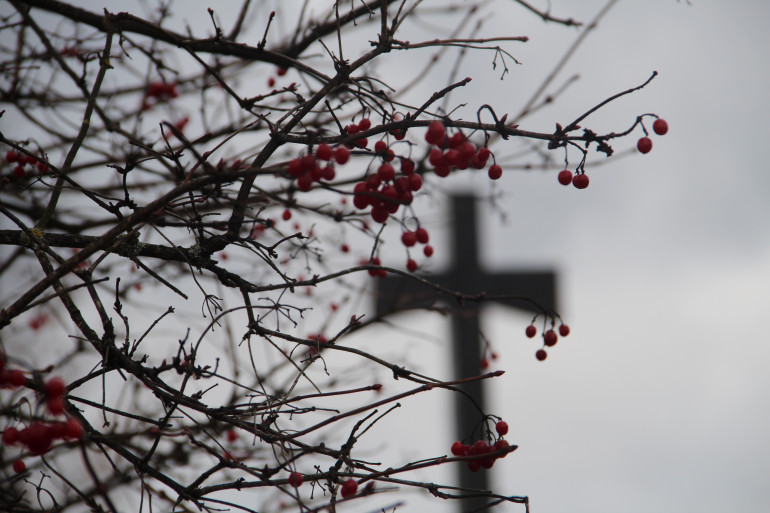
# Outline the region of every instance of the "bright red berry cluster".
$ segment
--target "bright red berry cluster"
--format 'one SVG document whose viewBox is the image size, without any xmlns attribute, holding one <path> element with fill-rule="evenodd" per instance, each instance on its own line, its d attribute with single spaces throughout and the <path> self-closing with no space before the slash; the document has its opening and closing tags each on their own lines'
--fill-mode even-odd
<svg viewBox="0 0 770 513">
<path fill-rule="evenodd" d="M 49 451 L 54 441 L 62 439 L 74 440 L 82 438 L 83 433 L 83 429 L 80 423 L 74 417 L 64 421 L 51 422 L 37 421 L 33 422 L 28 426 L 20 430 L 12 426 L 6 427 L 2 435 L 2 440 L 4 444 L 9 446 L 19 444 L 23 445 L 32 455 L 42 455 Z"/>
<path fill-rule="evenodd" d="M 5 162 L 9 164 L 15 164 L 12 170 L 12 174 L 16 179 L 21 179 L 28 175 L 25 166 L 30 165 L 30 173 L 36 168 L 39 173 L 43 173 L 47 172 L 49 168 L 47 163 L 32 156 L 10 150 L 5 155 Z"/>
<path fill-rule="evenodd" d="M 568 336 L 570 332 L 569 326 L 565 324 L 561 324 L 558 329 L 558 336 L 554 329 L 548 329 L 543 334 L 543 342 L 544 346 L 543 348 L 537 350 L 535 355 L 537 360 L 542 361 L 546 359 L 548 355 L 544 347 L 554 347 L 557 344 L 559 335 L 562 337 Z M 526 327 L 525 333 L 528 338 L 534 338 L 537 333 L 537 328 L 532 324 Z"/>
<path fill-rule="evenodd" d="M 489 149 L 485 147 L 477 148 L 475 144 L 468 140 L 463 133 L 459 131 L 448 137 L 445 127 L 441 121 L 434 121 L 429 124 L 425 137 L 426 141 L 433 146 L 428 155 L 428 161 L 433 166 L 435 174 L 440 177 L 447 177 L 453 169 L 465 170 L 471 167 L 478 169 L 484 169 L 491 154 Z M 496 164 L 492 164 L 487 172 L 491 179 L 496 180 L 502 176 L 502 168 Z"/>
<path fill-rule="evenodd" d="M 472 444 L 465 444 L 459 441 L 455 441 L 451 447 L 452 454 L 459 457 L 464 457 L 481 456 L 501 451 L 507 451 L 500 454 L 494 454 L 481 458 L 468 459 L 466 463 L 470 471 L 475 472 L 479 471 L 481 468 L 490 469 L 498 458 L 504 458 L 508 454 L 510 445 L 505 439 L 501 438 L 491 445 L 484 440 L 479 440 Z"/>
<path fill-rule="evenodd" d="M 572 184 L 575 188 L 580 189 L 584 189 L 588 187 L 589 183 L 589 177 L 583 172 L 573 175 L 572 171 L 566 169 L 559 172 L 557 176 L 559 183 L 565 186 Z"/>
<path fill-rule="evenodd" d="M 637 143 L 637 149 L 640 153 L 645 154 L 650 152 L 653 146 L 652 140 L 646 136 L 639 139 Z M 668 131 L 669 127 L 667 122 L 661 118 L 657 118 L 653 123 L 653 130 L 655 134 L 660 135 L 665 135 Z"/>
<path fill-rule="evenodd" d="M 290 160 L 288 164 L 288 171 L 291 177 L 296 179 L 297 188 L 301 191 L 309 191 L 312 187 L 313 183 L 323 180 L 331 181 L 335 178 L 336 174 L 332 158 L 339 164 L 345 164 L 349 159 L 349 152 L 348 148 L 340 147 L 334 150 L 329 145 L 324 143 L 317 148 L 315 155 L 310 154 Z"/>
</svg>

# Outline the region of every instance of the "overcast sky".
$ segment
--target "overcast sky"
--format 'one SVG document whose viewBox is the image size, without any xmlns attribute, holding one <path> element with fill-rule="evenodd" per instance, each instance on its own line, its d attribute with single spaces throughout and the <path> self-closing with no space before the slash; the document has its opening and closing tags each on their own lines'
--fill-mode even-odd
<svg viewBox="0 0 770 513">
<path fill-rule="evenodd" d="M 606 97 L 644 82 L 655 69 L 660 75 L 645 89 L 618 101 L 582 123 L 600 131 L 625 129 L 639 113 L 655 112 L 670 123 L 669 135 L 655 138 L 652 153 L 621 158 L 611 165 L 591 167 L 602 158 L 594 153 L 586 166 L 592 183 L 584 192 L 557 184 L 555 171 L 506 172 L 496 187 L 505 191 L 506 224 L 486 208 L 479 253 L 490 270 L 548 267 L 558 270 L 560 309 L 573 334 L 558 343 L 545 363 L 534 360 L 535 345 L 522 335 L 530 316 L 494 306 L 485 310 L 484 329 L 500 356 L 495 365 L 508 371 L 491 386 L 490 410 L 504 417 L 512 427 L 508 440 L 521 446 L 515 454 L 497 462 L 491 474 L 499 492 L 530 496 L 533 513 L 686 513 L 763 512 L 770 503 L 770 346 L 767 333 L 770 299 L 770 178 L 767 161 L 770 77 L 768 65 L 770 2 L 755 0 L 741 2 L 653 0 L 621 0 L 566 66 L 556 84 L 578 72 L 582 78 L 553 106 L 526 120 L 522 128 L 551 131 L 554 121 L 568 122 Z M 483 102 L 515 114 L 578 32 L 548 25 L 509 2 L 485 25 L 489 34 L 528 35 L 532 39 L 513 53 L 521 62 L 502 83 L 488 59 L 473 59 L 462 72 L 475 80 L 461 95 L 473 112 Z M 405 424 L 403 416 L 378 427 L 383 438 L 372 446 L 395 458 L 446 452 L 454 434 L 441 426 L 451 423 L 450 402 L 432 398 L 413 400 L 412 411 L 426 414 Z M 439 340 L 449 338 L 448 324 L 436 316 L 403 316 L 409 327 L 427 333 L 435 341 L 414 351 L 428 372 L 447 373 L 448 355 Z M 552 0 L 553 14 L 587 21 L 605 2 Z M 400 512 L 453 511 L 450 505 L 407 495 Z M 458 178 L 448 186 L 489 193 L 489 183 Z M 439 222 L 433 237 L 437 250 L 434 270 L 446 264 Z M 406 427 L 397 444 L 387 443 L 396 426 Z M 618 153 L 632 148 L 638 135 L 617 144 Z M 452 217 L 437 206 L 426 218 Z M 427 84 L 426 94 L 444 85 Z M 512 506 L 497 511 L 523 511 Z M 432 474 L 438 480 L 452 473 Z"/>
</svg>

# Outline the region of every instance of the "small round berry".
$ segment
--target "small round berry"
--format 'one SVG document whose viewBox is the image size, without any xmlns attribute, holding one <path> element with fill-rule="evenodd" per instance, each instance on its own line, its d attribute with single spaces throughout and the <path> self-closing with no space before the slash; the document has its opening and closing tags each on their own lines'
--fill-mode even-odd
<svg viewBox="0 0 770 513">
<path fill-rule="evenodd" d="M 369 118 L 364 118 L 359 121 L 358 125 L 359 131 L 362 131 L 367 130 L 372 127 L 371 126 L 371 122 Z"/>
<path fill-rule="evenodd" d="M 19 439 L 19 431 L 16 427 L 10 426 L 5 428 L 2 435 L 2 442 L 6 445 L 12 445 L 16 443 Z"/>
<path fill-rule="evenodd" d="M 274 87 L 276 83 L 276 81 L 274 77 L 269 77 L 268 81 L 267 82 L 268 87 Z"/>
<path fill-rule="evenodd" d="M 411 272 L 415 272 L 417 270 L 418 266 L 417 262 L 416 261 L 412 259 L 408 259 L 406 265 L 407 270 Z"/>
<path fill-rule="evenodd" d="M 652 147 L 652 140 L 647 137 L 643 137 L 638 140 L 637 144 L 637 148 L 640 153 L 645 154 L 651 151 Z"/>
<path fill-rule="evenodd" d="M 411 247 L 415 245 L 417 241 L 416 233 L 407 231 L 403 233 L 401 239 L 403 244 L 407 247 Z"/>
<path fill-rule="evenodd" d="M 13 471 L 18 474 L 24 472 L 26 469 L 26 465 L 24 461 L 22 460 L 15 460 L 12 465 Z"/>
<path fill-rule="evenodd" d="M 280 68 L 277 68 L 276 73 L 278 76 L 283 76 L 287 73 L 287 69 L 282 67 L 278 67 Z"/>
<path fill-rule="evenodd" d="M 498 451 L 506 449 L 511 446 L 510 445 L 505 439 L 499 439 L 494 445 L 495 451 Z M 503 458 L 507 456 L 507 452 L 500 456 L 499 457 Z"/>
<path fill-rule="evenodd" d="M 546 346 L 550 347 L 554 346 L 557 342 L 558 341 L 558 337 L 555 331 L 551 329 L 551 330 L 546 331 L 544 334 L 544 342 Z"/>
<path fill-rule="evenodd" d="M 423 252 L 426 257 L 430 257 L 432 256 L 434 252 L 434 248 L 432 246 L 428 245 L 427 245 L 423 248 Z"/>
<path fill-rule="evenodd" d="M 559 183 L 565 186 L 569 185 L 572 181 L 573 179 L 573 175 L 572 171 L 566 169 L 558 173 L 558 179 Z"/>
<path fill-rule="evenodd" d="M 429 235 L 426 229 L 421 227 L 415 231 L 417 241 L 421 243 L 422 244 L 424 244 L 428 243 L 429 239 Z"/>
<path fill-rule="evenodd" d="M 481 469 L 481 464 L 479 460 L 469 460 L 467 466 L 468 464 L 468 469 L 472 472 L 477 472 Z"/>
<path fill-rule="evenodd" d="M 18 369 L 11 369 L 8 373 L 8 382 L 12 387 L 17 388 L 25 385 L 26 381 L 26 378 L 22 370 Z"/>
<path fill-rule="evenodd" d="M 545 350 L 541 349 L 539 349 L 536 353 L 535 355 L 537 360 L 540 361 L 544 361 L 547 357 L 547 353 Z"/>
<path fill-rule="evenodd" d="M 507 434 L 509 430 L 509 426 L 506 422 L 501 420 L 497 422 L 495 428 L 497 433 L 501 436 L 503 436 Z"/>
<path fill-rule="evenodd" d="M 6 153 L 5 158 L 6 162 L 11 163 L 17 162 L 19 159 L 19 154 L 15 151 L 11 150 Z"/>
<path fill-rule="evenodd" d="M 340 147 L 335 150 L 334 158 L 337 163 L 341 165 L 347 163 L 350 157 L 350 151 L 344 147 Z"/>
<path fill-rule="evenodd" d="M 584 189 L 588 187 L 589 183 L 589 176 L 584 173 L 576 175 L 573 179 L 573 186 L 579 189 Z"/>
<path fill-rule="evenodd" d="M 290 220 L 292 216 L 292 212 L 288 209 L 285 209 L 282 214 L 282 219 L 285 220 Z"/>
<path fill-rule="evenodd" d="M 374 149 L 375 152 L 383 152 L 387 150 L 387 146 L 386 142 L 382 140 L 379 140 L 375 142 Z"/>
<path fill-rule="evenodd" d="M 238 434 L 236 430 L 234 429 L 229 429 L 226 434 L 228 442 L 232 443 L 238 440 Z"/>
<path fill-rule="evenodd" d="M 46 407 L 52 415 L 59 415 L 65 412 L 65 407 L 64 400 L 62 396 L 50 396 L 46 401 Z"/>
<path fill-rule="evenodd" d="M 358 486 L 358 484 L 355 480 L 351 478 L 344 482 L 341 487 L 341 494 L 343 498 L 347 498 L 352 496 L 356 494 Z"/>
<path fill-rule="evenodd" d="M 563 337 L 565 337 L 569 335 L 570 331 L 570 327 L 565 324 L 563 324 L 559 326 L 559 334 Z"/>
<path fill-rule="evenodd" d="M 653 131 L 658 135 L 665 135 L 668 131 L 668 123 L 663 119 L 659 118 L 654 121 L 653 126 Z"/>
<path fill-rule="evenodd" d="M 409 185 L 409 189 L 414 192 L 418 191 L 422 188 L 423 182 L 421 175 L 413 173 L 408 175 Z"/>
<path fill-rule="evenodd" d="M 318 159 L 325 161 L 329 160 L 333 157 L 334 151 L 331 146 L 327 143 L 323 143 L 318 146 L 316 151 L 316 155 Z"/>
<path fill-rule="evenodd" d="M 77 420 L 73 418 L 69 418 L 66 424 L 65 437 L 72 439 L 80 439 L 83 435 L 84 428 Z"/>
<path fill-rule="evenodd" d="M 451 447 L 451 451 L 453 455 L 458 456 L 463 456 L 465 453 L 465 447 L 463 443 L 459 441 L 455 441 L 452 445 Z"/>
<path fill-rule="evenodd" d="M 488 173 L 488 175 L 490 179 L 495 180 L 499 179 L 502 175 L 502 167 L 496 164 L 494 164 L 489 168 Z"/>
<path fill-rule="evenodd" d="M 288 481 L 291 486 L 295 488 L 298 488 L 304 481 L 304 475 L 299 472 L 291 472 L 290 477 L 289 475 Z"/>
<path fill-rule="evenodd" d="M 530 325 L 526 327 L 525 333 L 528 338 L 532 338 L 536 335 L 537 331 L 536 327 L 534 325 Z"/>
<path fill-rule="evenodd" d="M 23 165 L 18 165 L 13 168 L 13 176 L 20 179 L 24 177 L 26 173 Z"/>
</svg>

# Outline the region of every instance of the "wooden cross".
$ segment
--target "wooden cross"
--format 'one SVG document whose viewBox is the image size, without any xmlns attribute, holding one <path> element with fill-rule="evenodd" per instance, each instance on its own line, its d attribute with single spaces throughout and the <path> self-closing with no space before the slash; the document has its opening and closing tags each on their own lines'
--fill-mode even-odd
<svg viewBox="0 0 770 513">
<path fill-rule="evenodd" d="M 451 204 L 453 217 L 453 245 L 450 253 L 454 256 L 453 265 L 445 272 L 423 276 L 449 290 L 469 294 L 485 293 L 490 296 L 504 295 L 530 299 L 545 309 L 555 309 L 555 273 L 551 271 L 488 273 L 481 268 L 477 255 L 478 244 L 474 197 L 466 195 L 454 196 Z M 420 283 L 400 276 L 377 279 L 377 314 L 382 315 L 410 309 L 429 307 L 440 300 L 457 307 L 452 316 L 454 368 L 454 379 L 482 374 L 481 365 L 482 354 L 479 333 L 479 303 L 466 301 L 462 306 L 453 298 L 446 296 L 438 298 L 435 290 Z M 461 440 L 469 438 L 474 432 L 478 438 L 482 435 L 479 429 L 481 418 L 478 410 L 468 398 L 461 394 L 455 393 L 456 439 Z M 463 487 L 488 491 L 487 470 L 472 473 L 463 465 L 456 465 L 460 471 L 459 483 Z M 478 380 L 462 385 L 462 389 L 485 411 L 482 381 Z M 522 299 L 505 299 L 497 302 L 528 311 L 538 311 L 534 304 Z M 483 501 L 462 501 L 462 509 L 471 509 L 483 505 Z"/>
</svg>

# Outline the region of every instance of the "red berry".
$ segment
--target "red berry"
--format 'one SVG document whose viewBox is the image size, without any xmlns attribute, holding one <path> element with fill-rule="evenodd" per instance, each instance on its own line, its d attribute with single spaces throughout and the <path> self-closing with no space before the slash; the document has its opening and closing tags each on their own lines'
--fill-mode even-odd
<svg viewBox="0 0 770 513">
<path fill-rule="evenodd" d="M 638 140 L 637 144 L 637 148 L 640 153 L 645 154 L 651 151 L 652 147 L 652 140 L 647 137 L 643 137 Z"/>
<path fill-rule="evenodd" d="M 536 335 L 537 331 L 536 327 L 534 325 L 530 325 L 526 327 L 525 333 L 528 338 L 532 338 Z"/>
<path fill-rule="evenodd" d="M 376 152 L 383 152 L 387 149 L 387 145 L 385 141 L 381 140 L 380 140 L 376 142 L 375 141 L 374 150 Z"/>
<path fill-rule="evenodd" d="M 565 337 L 569 335 L 570 331 L 570 327 L 565 324 L 563 324 L 559 326 L 559 334 L 563 337 Z"/>
<path fill-rule="evenodd" d="M 415 272 L 417 270 L 418 266 L 417 262 L 416 261 L 412 259 L 408 259 L 406 266 L 407 270 L 411 272 Z"/>
<path fill-rule="evenodd" d="M 374 221 L 381 224 L 386 222 L 389 216 L 388 210 L 384 207 L 373 207 L 371 211 L 371 216 Z"/>
<path fill-rule="evenodd" d="M 547 353 L 545 350 L 541 349 L 539 349 L 536 353 L 536 355 L 535 355 L 538 361 L 544 361 L 547 357 Z"/>
<path fill-rule="evenodd" d="M 41 162 L 37 162 L 36 167 L 39 173 L 44 173 L 48 171 L 49 167 L 47 163 L 45 162 L 39 161 Z"/>
<path fill-rule="evenodd" d="M 471 460 L 469 461 L 468 462 L 468 467 L 471 472 L 476 472 L 480 470 L 481 466 L 481 464 L 479 460 Z"/>
<path fill-rule="evenodd" d="M 19 159 L 19 154 L 15 151 L 12 150 L 7 152 L 5 156 L 6 162 L 11 163 L 17 162 Z"/>
<path fill-rule="evenodd" d="M 571 183 L 573 179 L 573 175 L 572 171 L 568 170 L 564 170 L 558 173 L 558 180 L 560 184 L 567 186 Z"/>
<path fill-rule="evenodd" d="M 282 214 L 282 218 L 283 220 L 287 220 L 291 219 L 292 215 L 292 213 L 289 209 L 285 209 Z"/>
<path fill-rule="evenodd" d="M 2 435 L 2 442 L 6 445 L 12 445 L 16 443 L 19 439 L 19 431 L 16 427 L 10 426 L 5 428 Z"/>
<path fill-rule="evenodd" d="M 226 434 L 228 442 L 235 442 L 238 438 L 238 434 L 235 429 L 229 429 Z"/>
<path fill-rule="evenodd" d="M 556 333 L 556 332 L 551 329 L 551 330 L 546 331 L 544 335 L 544 341 L 545 345 L 549 347 L 553 346 L 557 343 L 558 337 Z"/>
<path fill-rule="evenodd" d="M 589 183 L 589 176 L 584 173 L 576 175 L 573 179 L 573 186 L 579 189 L 584 189 L 588 187 Z"/>
<path fill-rule="evenodd" d="M 388 163 L 383 163 L 378 169 L 377 173 L 382 181 L 388 181 L 392 180 L 395 176 L 395 170 L 392 165 Z"/>
<path fill-rule="evenodd" d="M 489 365 L 489 361 L 488 358 L 484 357 L 483 357 L 480 362 L 480 367 L 483 371 L 484 370 L 488 369 Z"/>
<path fill-rule="evenodd" d="M 68 418 L 66 425 L 66 429 L 64 433 L 65 437 L 72 439 L 80 439 L 83 434 L 83 427 L 77 420 L 73 418 Z"/>
<path fill-rule="evenodd" d="M 343 243 L 340 247 L 340 250 L 344 253 L 348 253 L 350 249 L 348 244 Z"/>
<path fill-rule="evenodd" d="M 418 174 L 411 174 L 408 176 L 409 182 L 409 189 L 414 192 L 419 191 L 422 187 L 423 182 L 421 176 Z"/>
<path fill-rule="evenodd" d="M 12 465 L 13 471 L 18 474 L 23 472 L 26 470 L 26 466 L 24 461 L 22 460 L 15 460 Z"/>
<path fill-rule="evenodd" d="M 295 488 L 299 487 L 303 482 L 304 480 L 304 475 L 298 472 L 291 472 L 288 481 L 291 486 Z"/>
<path fill-rule="evenodd" d="M 47 452 L 51 448 L 52 439 L 47 425 L 41 422 L 35 422 L 20 432 L 19 440 L 25 445 L 33 455 L 41 455 Z"/>
<path fill-rule="evenodd" d="M 53 415 L 59 415 L 65 412 L 65 408 L 64 401 L 62 396 L 50 396 L 46 401 L 46 406 L 49 412 Z"/>
<path fill-rule="evenodd" d="M 495 451 L 499 451 L 505 449 L 506 449 L 511 446 L 510 445 L 505 439 L 499 439 L 494 445 L 494 447 Z M 499 457 L 503 458 L 507 456 L 507 452 L 500 456 Z"/>
<path fill-rule="evenodd" d="M 403 158 L 401 160 L 401 172 L 406 175 L 409 175 L 413 173 L 415 169 L 415 163 L 411 159 Z"/>
<path fill-rule="evenodd" d="M 453 455 L 458 456 L 463 456 L 465 453 L 465 446 L 462 442 L 458 441 L 456 441 L 452 444 L 451 449 L 451 451 Z"/>
<path fill-rule="evenodd" d="M 411 247 L 415 245 L 417 240 L 415 232 L 408 232 L 408 231 L 403 233 L 401 239 L 403 244 L 408 247 Z"/>
<path fill-rule="evenodd" d="M 445 128 L 442 122 L 438 121 L 432 121 L 429 125 L 426 134 L 425 138 L 428 143 L 438 146 L 442 145 L 444 141 L 446 136 L 445 132 Z"/>
<path fill-rule="evenodd" d="M 333 156 L 334 151 L 330 145 L 326 143 L 321 143 L 318 147 L 316 151 L 316 155 L 318 159 L 326 161 L 330 160 Z"/>
<path fill-rule="evenodd" d="M 371 126 L 371 122 L 369 118 L 364 118 L 359 121 L 358 126 L 359 131 L 362 131 L 367 130 L 372 127 Z"/>
<path fill-rule="evenodd" d="M 341 165 L 347 163 L 350 157 L 350 153 L 348 149 L 344 147 L 340 147 L 335 150 L 334 158 L 336 162 Z"/>
<path fill-rule="evenodd" d="M 22 370 L 17 369 L 13 369 L 8 372 L 8 383 L 13 387 L 17 388 L 23 386 L 26 382 L 26 378 Z"/>
<path fill-rule="evenodd" d="M 488 173 L 488 175 L 490 179 L 495 180 L 499 179 L 502 175 L 502 167 L 496 164 L 494 164 L 489 168 Z"/>
<path fill-rule="evenodd" d="M 45 387 L 46 393 L 49 397 L 54 397 L 63 395 L 66 389 L 66 386 L 63 380 L 59 377 L 53 377 L 45 383 Z"/>
<path fill-rule="evenodd" d="M 423 252 L 426 257 L 430 257 L 432 256 L 434 252 L 434 248 L 432 246 L 428 245 L 427 245 L 423 248 Z"/>
<path fill-rule="evenodd" d="M 20 165 L 15 166 L 13 169 L 13 175 L 17 178 L 23 178 L 25 175 L 25 171 L 24 166 L 20 164 Z"/>
<path fill-rule="evenodd" d="M 276 83 L 276 81 L 274 77 L 269 77 L 268 81 L 267 82 L 268 87 L 274 87 Z"/>
<path fill-rule="evenodd" d="M 341 494 L 343 498 L 347 498 L 352 496 L 356 494 L 358 486 L 358 484 L 355 480 L 351 478 L 344 482 L 341 487 Z"/>
<path fill-rule="evenodd" d="M 283 76 L 287 73 L 287 69 L 282 67 L 278 67 L 280 68 L 277 68 L 276 73 L 278 76 Z"/>
<path fill-rule="evenodd" d="M 426 244 L 429 240 L 429 235 L 426 229 L 421 227 L 417 229 L 415 233 L 417 241 L 421 243 L 422 244 Z"/>
<path fill-rule="evenodd" d="M 663 119 L 659 119 L 654 120 L 653 126 L 653 130 L 656 134 L 661 135 L 665 135 L 668 131 L 668 123 Z"/>
<path fill-rule="evenodd" d="M 503 436 L 507 434 L 509 430 L 509 426 L 506 422 L 501 420 L 497 422 L 495 428 L 497 433 L 501 436 Z"/>
</svg>

